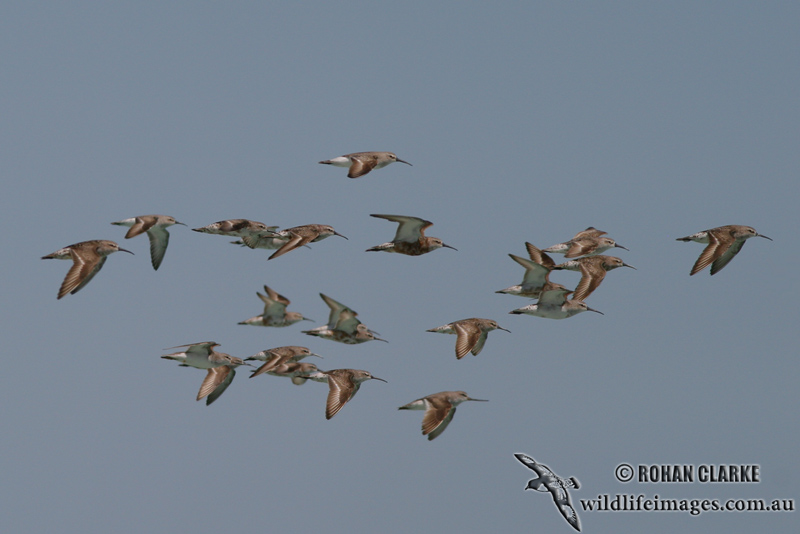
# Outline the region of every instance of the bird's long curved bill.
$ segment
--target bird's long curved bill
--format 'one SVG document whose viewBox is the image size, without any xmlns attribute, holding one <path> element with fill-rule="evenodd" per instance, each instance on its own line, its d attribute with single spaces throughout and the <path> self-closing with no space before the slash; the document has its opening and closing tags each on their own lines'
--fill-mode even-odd
<svg viewBox="0 0 800 534">
<path fill-rule="evenodd" d="M 336 235 L 340 237 L 342 237 L 347 240 L 349 239 L 345 236 L 339 233 L 334 231 L 334 235 Z"/>
<path fill-rule="evenodd" d="M 127 252 L 133 255 L 134 255 L 134 253 L 126 249 L 119 247 L 118 246 L 118 250 L 121 251 Z"/>
<path fill-rule="evenodd" d="M 399 162 L 407 164 L 411 166 L 413 166 L 412 164 L 399 158 L 396 158 L 396 161 Z"/>
</svg>

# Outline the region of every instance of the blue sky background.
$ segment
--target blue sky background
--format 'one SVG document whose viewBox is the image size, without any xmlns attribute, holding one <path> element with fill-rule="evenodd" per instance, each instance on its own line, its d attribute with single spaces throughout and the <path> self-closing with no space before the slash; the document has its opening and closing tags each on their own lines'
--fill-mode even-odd
<svg viewBox="0 0 800 534">
<path fill-rule="evenodd" d="M 582 483 L 572 502 L 620 492 L 681 499 L 799 498 L 797 274 L 800 5 L 790 2 L 571 2 L 235 3 L 161 2 L 6 2 L 0 8 L 3 83 L 0 129 L 2 152 L 2 315 L 6 368 L 0 379 L 2 434 L 0 521 L 7 532 L 258 532 L 269 531 L 466 532 L 571 532 L 547 495 L 522 491 L 531 475 L 512 455 L 521 451 Z M 523 271 L 506 254 L 525 255 L 524 241 L 547 247 L 592 224 L 631 250 L 617 254 L 638 269 L 614 270 L 587 303 L 606 315 L 586 313 L 562 322 L 507 314 L 527 300 L 494 292 L 521 281 Z M 210 340 L 240 358 L 281 345 L 300 344 L 324 356 L 320 367 L 366 369 L 389 383 L 368 382 L 334 420 L 324 420 L 326 385 L 239 374 L 229 390 L 210 408 L 193 400 L 205 373 L 160 359 L 165 347 Z M 797 513 L 592 513 L 579 511 L 584 532 L 795 532 Z M 320 291 L 350 306 L 389 342 L 347 346 L 300 334 L 311 322 L 276 330 L 236 325 L 262 309 L 256 293 L 265 283 L 292 300 L 290 308 L 323 323 L 328 315 Z M 285 228 L 308 223 L 332 224 L 348 241 L 334 237 L 267 263 L 268 252 L 234 247 L 223 237 L 195 234 L 190 229 L 228 218 L 249 218 Z M 620 484 L 613 469 L 620 464 L 759 464 L 759 484 Z M 89 239 L 113 239 L 137 255 L 115 254 L 82 292 L 55 300 L 69 263 L 38 259 L 64 246 Z M 746 224 L 775 240 L 753 239 L 722 273 L 687 275 L 703 246 L 674 238 L 725 224 Z M 435 222 L 428 233 L 457 248 L 415 258 L 363 251 L 392 238 L 395 226 L 369 213 L 412 214 Z M 463 404 L 446 432 L 432 443 L 420 436 L 421 412 L 397 412 L 397 407 L 427 394 L 456 388 L 491 402 Z M 151 212 L 169 214 L 190 226 L 171 228 L 172 240 L 159 272 L 152 271 L 146 237 L 123 240 L 125 230 L 108 223 Z M 455 338 L 424 330 L 474 315 L 494 319 L 513 333 L 493 332 L 480 356 L 454 359 Z M 317 161 L 362 150 L 391 150 L 414 166 L 393 165 L 356 180 Z M 562 272 L 551 278 L 566 285 L 578 284 L 578 273 Z"/>
</svg>

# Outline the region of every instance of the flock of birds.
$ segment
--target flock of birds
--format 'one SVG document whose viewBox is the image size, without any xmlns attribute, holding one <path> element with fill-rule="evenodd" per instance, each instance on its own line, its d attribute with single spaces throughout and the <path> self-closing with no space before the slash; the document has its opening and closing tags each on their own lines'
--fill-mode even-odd
<svg viewBox="0 0 800 534">
<path fill-rule="evenodd" d="M 635 268 L 617 257 L 601 254 L 613 248 L 627 249 L 595 228 L 590 226 L 566 241 L 544 249 L 525 242 L 528 258 L 509 254 L 525 270 L 521 283 L 496 292 L 537 300 L 533 303 L 508 312 L 552 319 L 565 319 L 586 311 L 603 313 L 588 306 L 585 301 L 600 285 L 608 272 L 620 267 Z M 364 370 L 352 369 L 321 370 L 315 364 L 301 361 L 310 356 L 322 357 L 301 346 L 284 346 L 265 350 L 244 359 L 216 351 L 217 343 L 212 341 L 172 347 L 181 350 L 161 357 L 186 366 L 208 371 L 195 398 L 211 405 L 231 385 L 239 366 L 253 367 L 250 378 L 266 374 L 290 379 L 297 386 L 311 380 L 328 384 L 325 418 L 330 420 L 354 397 L 363 382 L 370 380 L 387 381 Z M 348 239 L 329 225 L 311 224 L 284 229 L 245 219 L 234 219 L 216 222 L 193 230 L 202 233 L 238 238 L 231 243 L 254 249 L 274 250 L 269 260 L 334 235 Z M 59 289 L 58 299 L 77 292 L 87 285 L 102 267 L 109 255 L 117 251 L 132 252 L 109 240 L 90 240 L 67 246 L 41 258 L 72 260 L 73 264 Z M 723 269 L 740 250 L 747 239 L 758 236 L 770 239 L 747 226 L 729 224 L 676 239 L 707 244 L 689 273 L 693 276 L 711 264 L 711 276 Z M 370 216 L 396 223 L 398 228 L 392 240 L 365 250 L 417 256 L 442 248 L 456 249 L 438 238 L 424 235 L 433 222 L 412 216 L 374 214 Z M 319 294 L 330 310 L 327 324 L 301 333 L 345 344 L 358 344 L 370 341 L 386 341 L 359 320 L 356 311 L 326 295 Z M 420 398 L 401 406 L 399 410 L 424 410 L 421 433 L 431 441 L 442 434 L 452 420 L 458 404 L 468 401 L 487 401 L 469 397 L 464 391 L 443 391 Z M 523 454 L 514 454 L 518 460 L 538 475 L 525 488 L 549 492 L 560 513 L 575 530 L 580 531 L 579 519 L 569 499 L 568 488 L 579 488 L 578 480 L 558 477 L 546 466 Z M 128 228 L 126 240 L 145 233 L 149 237 L 151 264 L 156 271 L 161 265 L 169 242 L 168 226 L 185 224 L 167 215 L 143 215 L 111 223 Z M 510 332 L 491 319 L 467 317 L 426 331 L 456 335 L 455 356 L 460 359 L 470 352 L 477 356 L 484 347 L 489 332 L 497 329 Z M 264 306 L 263 312 L 237 324 L 268 327 L 286 327 L 307 319 L 301 313 L 286 310 L 292 302 L 264 284 L 264 294 L 256 292 Z M 395 162 L 412 165 L 390 152 L 360 152 L 318 162 L 348 168 L 348 177 L 356 178 Z M 577 286 L 571 289 L 550 280 L 551 271 L 576 271 L 582 273 Z M 558 265 L 549 254 L 563 254 L 566 261 Z M 263 362 L 257 367 L 251 361 Z"/>
<path fill-rule="evenodd" d="M 565 319 L 585 311 L 600 312 L 589 307 L 585 301 L 600 285 L 608 271 L 621 267 L 635 268 L 618 258 L 601 254 L 612 248 L 628 249 L 606 236 L 605 232 L 589 227 L 566 241 L 543 249 L 526 242 L 528 258 L 508 254 L 525 269 L 522 283 L 496 292 L 538 300 L 534 303 L 508 312 L 552 319 Z M 372 379 L 386 382 L 366 371 L 354 369 L 321 370 L 314 364 L 300 361 L 308 356 L 319 356 L 300 346 L 276 347 L 244 359 L 215 351 L 216 342 L 203 342 L 180 346 L 181 351 L 162 356 L 185 366 L 208 370 L 196 398 L 211 404 L 227 389 L 241 365 L 255 367 L 250 378 L 265 374 L 289 378 L 298 386 L 309 380 L 328 383 L 329 391 L 326 406 L 326 419 L 332 418 L 354 397 L 363 382 Z M 333 235 L 348 239 L 329 225 L 311 224 L 284 229 L 245 219 L 232 219 L 213 223 L 193 231 L 238 238 L 231 243 L 251 248 L 273 250 L 270 260 Z M 111 240 L 90 240 L 67 246 L 41 258 L 69 260 L 73 262 L 58 292 L 58 299 L 77 292 L 87 285 L 103 266 L 108 256 L 117 251 L 132 253 Z M 748 226 L 730 225 L 703 231 L 677 239 L 707 244 L 691 271 L 692 276 L 711 264 L 712 276 L 726 266 L 750 237 L 765 237 Z M 397 223 L 394 239 L 366 250 L 417 256 L 442 248 L 455 249 L 438 238 L 424 235 L 433 222 L 410 216 L 374 214 L 370 216 Z M 323 294 L 319 294 L 330 309 L 328 324 L 302 332 L 309 335 L 347 344 L 357 344 L 369 341 L 385 341 L 359 320 L 353 309 Z M 425 410 L 421 432 L 432 441 L 446 429 L 461 401 L 485 401 L 472 398 L 462 391 L 444 391 L 417 399 L 399 408 L 403 410 Z M 186 225 L 167 215 L 143 215 L 111 223 L 128 228 L 126 240 L 146 233 L 149 239 L 152 268 L 157 270 L 163 261 L 170 237 L 167 228 L 173 225 Z M 489 332 L 498 329 L 509 332 L 492 319 L 466 318 L 427 331 L 456 335 L 455 355 L 459 360 L 469 352 L 477 356 L 483 348 Z M 291 301 L 265 285 L 265 294 L 256 293 L 265 306 L 262 313 L 238 324 L 271 327 L 285 327 L 306 319 L 301 313 L 286 310 Z M 357 178 L 396 161 L 411 165 L 390 152 L 360 152 L 318 162 L 348 168 L 348 177 Z M 549 280 L 551 272 L 561 270 L 579 271 L 582 276 L 574 290 Z M 557 265 L 549 254 L 564 254 L 566 261 Z M 248 361 L 264 361 L 258 369 Z"/>
</svg>

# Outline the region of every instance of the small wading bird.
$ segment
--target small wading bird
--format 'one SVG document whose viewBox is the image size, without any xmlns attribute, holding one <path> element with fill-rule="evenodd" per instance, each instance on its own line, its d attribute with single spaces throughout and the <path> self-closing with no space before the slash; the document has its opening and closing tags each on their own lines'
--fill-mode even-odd
<svg viewBox="0 0 800 534">
<path fill-rule="evenodd" d="M 456 411 L 457 405 L 465 401 L 474 401 L 487 402 L 486 400 L 470 398 L 464 391 L 445 391 L 421 398 L 398 408 L 400 410 L 425 410 L 422 422 L 422 434 L 427 435 L 429 441 L 434 439 L 443 433 L 451 421 Z"/>
<path fill-rule="evenodd" d="M 299 346 L 284 346 L 271 349 L 267 349 L 245 359 L 245 361 L 254 360 L 264 361 L 265 363 L 257 369 L 251 374 L 250 379 L 263 373 L 269 373 L 280 367 L 290 363 L 295 363 L 309 356 L 322 357 L 319 355 L 311 352 L 308 348 Z M 289 370 L 283 370 L 283 374 Z"/>
<path fill-rule="evenodd" d="M 267 234 L 258 234 L 245 240 L 244 238 L 232 241 L 229 243 L 254 249 L 276 250 L 283 246 L 287 241 L 287 239 L 278 237 L 273 233 Z M 270 232 L 275 232 L 278 228 L 277 226 L 267 227 Z"/>
<path fill-rule="evenodd" d="M 278 257 L 299 247 L 304 246 L 311 242 L 315 242 L 320 241 L 332 235 L 335 235 L 347 239 L 346 237 L 338 233 L 330 225 L 310 224 L 291 228 L 278 232 L 274 232 L 274 236 L 286 240 L 286 243 L 282 246 L 268 258 L 270 260 Z"/>
<path fill-rule="evenodd" d="M 326 404 L 326 419 L 330 419 L 338 413 L 344 406 L 348 402 L 353 398 L 359 389 L 362 382 L 373 379 L 386 382 L 386 380 L 372 376 L 369 372 L 361 370 L 349 369 L 336 369 L 329 371 L 317 371 L 306 376 L 306 378 L 321 382 L 326 382 L 329 386 L 329 392 Z"/>
<path fill-rule="evenodd" d="M 580 532 L 580 523 L 579 518 L 574 508 L 571 503 L 568 488 L 580 489 L 580 485 L 579 481 L 573 477 L 565 479 L 555 475 L 551 469 L 545 465 L 538 463 L 532 458 L 524 454 L 516 453 L 513 455 L 524 465 L 536 473 L 537 477 L 528 481 L 525 490 L 530 489 L 541 492 L 550 492 L 554 502 L 559 511 L 565 519 L 575 530 Z"/>
<path fill-rule="evenodd" d="M 196 400 L 200 400 L 207 397 L 206 405 L 209 405 L 222 395 L 235 377 L 235 369 L 241 365 L 251 365 L 246 363 L 242 359 L 212 350 L 219 345 L 215 342 L 203 342 L 174 347 L 164 350 L 170 350 L 176 348 L 186 348 L 184 351 L 161 356 L 161 358 L 178 361 L 181 366 L 208 370 L 207 374 L 200 387 Z"/>
<path fill-rule="evenodd" d="M 203 227 L 193 229 L 193 231 L 210 234 L 237 237 L 241 238 L 242 243 L 250 248 L 254 248 L 263 243 L 266 238 L 274 239 L 278 226 L 268 226 L 263 223 L 246 219 L 231 219 L 213 223 Z M 286 240 L 281 240 L 283 245 Z"/>
<path fill-rule="evenodd" d="M 309 378 L 307 377 L 311 374 L 319 371 L 318 367 L 315 364 L 302 362 L 289 362 L 277 366 L 270 371 L 265 373 L 274 376 L 290 378 L 293 384 L 298 385 L 303 385 Z"/>
<path fill-rule="evenodd" d="M 409 162 L 399 159 L 393 152 L 359 152 L 345 155 L 328 160 L 320 161 L 319 164 L 326 164 L 341 167 L 349 167 L 348 178 L 358 178 L 368 173 L 374 169 L 380 169 L 394 162 L 399 162 L 407 164 L 411 166 Z"/>
<path fill-rule="evenodd" d="M 612 238 L 600 237 L 607 233 L 590 227 L 585 230 L 578 233 L 570 240 L 544 249 L 545 252 L 564 254 L 567 259 L 583 256 L 597 255 L 611 248 L 620 248 L 627 250 L 627 248 L 616 243 Z"/>
<path fill-rule="evenodd" d="M 481 351 L 491 330 L 499 329 L 510 333 L 510 331 L 499 326 L 496 321 L 487 319 L 471 318 L 457 321 L 438 327 L 426 330 L 431 332 L 457 335 L 455 350 L 456 358 L 461 360 L 469 351 L 476 357 Z"/>
<path fill-rule="evenodd" d="M 434 223 L 420 218 L 408 216 L 377 214 L 371 214 L 372 217 L 385 219 L 399 224 L 395 237 L 392 241 L 368 249 L 365 251 L 383 251 L 393 253 L 398 253 L 411 256 L 418 256 L 443 247 L 458 250 L 453 247 L 443 243 L 441 239 L 434 237 L 426 237 L 423 232 Z"/>
<path fill-rule="evenodd" d="M 311 319 L 306 318 L 298 312 L 287 312 L 286 308 L 291 302 L 285 297 L 279 294 L 264 284 L 264 289 L 267 294 L 266 296 L 257 291 L 257 296 L 261 299 L 264 304 L 264 310 L 262 314 L 240 322 L 238 324 L 243 325 L 247 325 L 271 327 L 285 327 L 300 321 L 305 320 L 313 322 Z"/>
<path fill-rule="evenodd" d="M 342 343 L 352 345 L 374 340 L 388 342 L 387 340 L 377 337 L 376 333 L 345 312 L 340 317 L 340 321 L 332 328 L 325 326 L 302 332 L 309 335 Z"/>
<path fill-rule="evenodd" d="M 529 254 L 530 260 L 509 254 L 510 257 L 525 268 L 525 272 L 523 280 L 521 284 L 497 291 L 496 293 L 506 294 L 532 298 L 538 298 L 541 294 L 542 289 L 549 281 L 549 276 L 556 264 L 551 257 L 527 241 L 525 244 Z"/>
<path fill-rule="evenodd" d="M 627 264 L 619 258 L 611 256 L 599 255 L 594 256 L 589 256 L 570 261 L 554 266 L 552 270 L 567 270 L 580 271 L 582 275 L 579 283 L 574 291 L 573 298 L 580 301 L 584 300 L 598 287 L 605 277 L 607 272 L 620 267 L 628 267 L 635 270 L 635 267 Z"/>
<path fill-rule="evenodd" d="M 690 272 L 690 276 L 695 274 L 711 264 L 711 275 L 715 274 L 723 268 L 738 254 L 746 240 L 752 237 L 762 237 L 773 241 L 769 237 L 759 234 L 752 227 L 739 225 L 728 225 L 702 231 L 676 240 L 686 242 L 693 241 L 701 243 L 708 243 L 707 247 L 703 250 Z"/>
<path fill-rule="evenodd" d="M 57 298 L 60 299 L 67 294 L 75 294 L 91 281 L 104 264 L 108 255 L 118 251 L 122 251 L 134 254 L 130 251 L 122 248 L 114 241 L 104 240 L 91 240 L 70 245 L 45 256 L 40 259 L 51 259 L 72 260 L 73 264 L 61 285 Z"/>
<path fill-rule="evenodd" d="M 357 317 L 358 313 L 354 310 L 343 304 L 320 292 L 320 296 L 329 308 L 330 310 L 327 324 L 328 328 L 334 328 L 339 321 L 342 314 L 347 312 L 348 316 Z"/>
<path fill-rule="evenodd" d="M 331 310 L 329 315 L 328 324 L 302 333 L 347 344 L 358 344 L 373 340 L 388 342 L 376 336 L 377 332 L 372 331 L 357 319 L 357 312 L 320 292 L 320 297 L 324 300 Z"/>
<path fill-rule="evenodd" d="M 591 308 L 584 302 L 576 299 L 568 300 L 566 297 L 573 292 L 559 284 L 549 282 L 543 289 L 537 302 L 511 311 L 510 314 L 525 314 L 544 318 L 555 319 L 563 319 L 568 318 L 585 311 L 591 311 L 602 314 L 600 311 Z"/>
<path fill-rule="evenodd" d="M 149 238 L 150 246 L 151 262 L 154 269 L 157 271 L 163 260 L 169 241 L 169 234 L 166 228 L 176 224 L 186 226 L 185 224 L 177 221 L 172 216 L 158 215 L 144 215 L 110 223 L 119 226 L 130 227 L 124 238 L 129 239 L 146 232 Z"/>
</svg>

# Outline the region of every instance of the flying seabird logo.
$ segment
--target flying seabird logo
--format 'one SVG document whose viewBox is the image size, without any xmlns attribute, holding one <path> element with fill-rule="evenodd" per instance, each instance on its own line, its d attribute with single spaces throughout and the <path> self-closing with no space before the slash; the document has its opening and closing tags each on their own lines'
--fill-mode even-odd
<svg viewBox="0 0 800 534">
<path fill-rule="evenodd" d="M 576 531 L 580 532 L 580 520 L 570 500 L 568 488 L 579 489 L 580 487 L 579 481 L 573 477 L 566 479 L 557 476 L 550 468 L 543 464 L 537 462 L 529 456 L 519 453 L 513 455 L 524 465 L 536 473 L 537 477 L 529 480 L 525 489 L 531 489 L 542 492 L 550 492 L 556 506 L 565 519 Z"/>
</svg>

